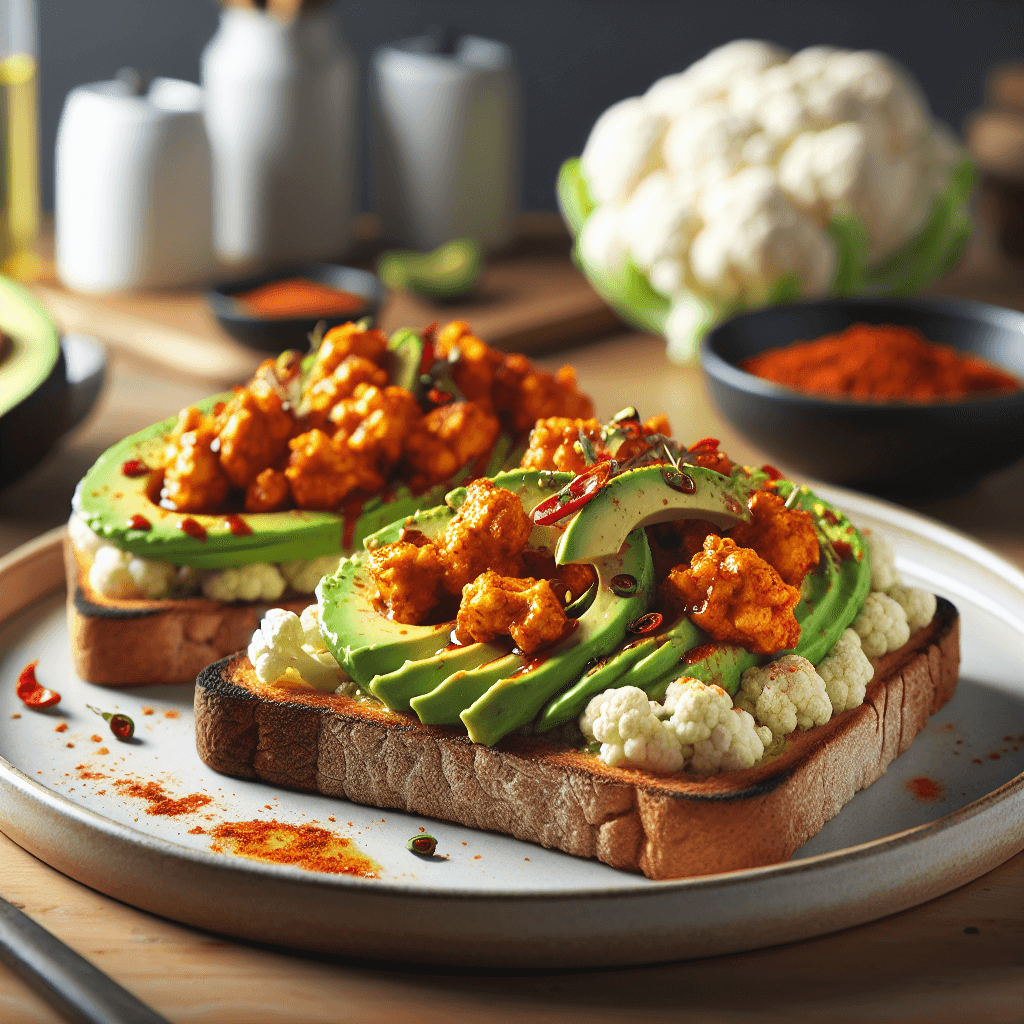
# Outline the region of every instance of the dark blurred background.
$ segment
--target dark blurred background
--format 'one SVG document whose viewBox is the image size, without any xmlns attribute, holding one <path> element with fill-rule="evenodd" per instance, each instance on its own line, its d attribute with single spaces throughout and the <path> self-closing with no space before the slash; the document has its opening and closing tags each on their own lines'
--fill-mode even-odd
<svg viewBox="0 0 1024 1024">
<path fill-rule="evenodd" d="M 361 104 L 365 116 L 365 74 L 373 48 L 436 25 L 501 40 L 516 49 L 524 103 L 524 164 L 522 206 L 528 209 L 555 209 L 554 180 L 560 161 L 579 153 L 597 116 L 614 101 L 643 92 L 659 76 L 679 71 L 716 46 L 738 37 L 761 38 L 795 50 L 814 43 L 884 50 L 903 63 L 920 82 L 935 114 L 959 133 L 968 114 L 981 105 L 985 72 L 996 63 L 1024 58 L 1024 3 L 999 0 L 880 0 L 796 2 L 789 0 L 609 0 L 600 3 L 575 0 L 408 0 L 337 0 L 344 36 L 356 56 L 362 76 Z M 112 78 L 118 69 L 128 65 L 156 74 L 198 81 L 200 52 L 216 29 L 219 8 L 215 0 L 40 0 L 41 130 L 42 200 L 47 210 L 53 207 L 53 154 L 57 125 L 65 95 L 75 85 Z M 362 206 L 369 207 L 363 145 Z"/>
</svg>

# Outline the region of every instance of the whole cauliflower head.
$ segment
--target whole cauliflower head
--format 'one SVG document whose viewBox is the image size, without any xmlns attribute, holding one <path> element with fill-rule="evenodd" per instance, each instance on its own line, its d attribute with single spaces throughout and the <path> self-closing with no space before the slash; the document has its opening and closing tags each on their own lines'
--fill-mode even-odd
<svg viewBox="0 0 1024 1024">
<path fill-rule="evenodd" d="M 664 725 L 679 738 L 688 770 L 700 774 L 709 774 L 752 767 L 763 755 L 765 747 L 771 740 L 771 730 L 757 727 L 753 717 L 746 711 L 733 706 L 732 697 L 719 686 L 684 677 L 669 684 L 663 709 L 668 716 Z"/>
<path fill-rule="evenodd" d="M 861 612 L 852 624 L 852 628 L 860 636 L 863 653 L 870 658 L 877 658 L 904 645 L 910 638 L 910 629 L 906 612 L 896 600 L 884 593 L 872 591 L 868 596 Z"/>
<path fill-rule="evenodd" d="M 739 40 L 716 49 L 682 72 L 659 79 L 644 95 L 619 101 L 597 118 L 579 162 L 589 201 L 578 243 L 584 265 L 606 275 L 621 274 L 630 262 L 666 305 L 662 319 L 670 354 L 682 360 L 693 358 L 702 331 L 731 309 L 794 297 L 823 295 L 833 287 L 839 254 L 835 224 L 855 221 L 857 242 L 846 254 L 865 274 L 919 234 L 948 189 L 963 153 L 946 130 L 932 121 L 924 98 L 908 74 L 883 54 L 814 46 L 795 54 L 756 40 Z M 635 282 L 623 297 L 627 312 L 636 288 Z"/>
<path fill-rule="evenodd" d="M 580 720 L 580 728 L 586 737 L 601 744 L 599 758 L 610 766 L 635 767 L 663 773 L 675 772 L 683 767 L 683 755 L 679 739 L 660 719 L 661 706 L 649 699 L 643 690 L 631 685 L 607 690 L 591 699 Z"/>
<path fill-rule="evenodd" d="M 827 656 L 816 667 L 817 673 L 823 681 L 831 704 L 833 714 L 838 714 L 863 704 L 867 685 L 874 676 L 874 667 L 862 650 L 860 636 L 852 629 L 846 629 Z"/>
<path fill-rule="evenodd" d="M 753 714 L 757 721 L 768 727 L 775 736 L 787 735 L 797 729 L 805 730 L 828 722 L 832 714 L 832 706 L 825 683 L 809 660 L 799 655 L 786 655 L 763 666 L 750 668 L 742 674 L 737 706 Z"/>
</svg>

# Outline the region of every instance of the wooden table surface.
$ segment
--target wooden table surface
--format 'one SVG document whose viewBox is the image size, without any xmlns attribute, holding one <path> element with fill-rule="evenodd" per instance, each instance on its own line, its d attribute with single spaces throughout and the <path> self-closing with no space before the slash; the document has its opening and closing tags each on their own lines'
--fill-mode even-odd
<svg viewBox="0 0 1024 1024">
<path fill-rule="evenodd" d="M 915 1022 L 1024 1021 L 1024 852 L 982 878 L 925 905 L 861 927 L 779 948 L 694 962 L 591 972 L 460 970 L 365 962 L 248 944 L 176 924 L 114 901 L 54 871 L 0 834 L 0 893 L 173 1022 L 295 1022 L 344 1021 L 389 1024 L 437 1018 L 460 1022 L 704 1021 L 713 1024 L 764 1019 Z M 92 415 L 32 474 L 0 494 L 0 555 L 66 519 L 73 486 L 100 452 L 126 434 L 158 420 L 210 392 L 210 374 L 199 380 L 147 353 L 144 344 L 111 344 L 108 383 Z M 713 434 L 739 462 L 763 462 L 763 456 L 721 421 L 706 395 L 698 371 L 668 364 L 661 341 L 620 328 L 587 345 L 537 358 L 547 368 L 571 360 L 604 419 L 629 402 L 646 414 L 666 410 L 677 436 L 687 440 Z M 1023 462 L 987 479 L 972 494 L 915 506 L 916 510 L 954 526 L 1024 569 L 1024 537 L 1020 509 L 1024 476 Z M 1024 309 L 1024 273 L 1019 266 L 984 272 L 943 284 L 943 291 L 992 298 Z M 7 1024 L 61 1020 L 44 1000 L 0 964 L 0 1020 Z M 146 306 L 121 300 L 120 308 L 145 323 Z M 564 255 L 558 273 L 570 275 Z"/>
</svg>

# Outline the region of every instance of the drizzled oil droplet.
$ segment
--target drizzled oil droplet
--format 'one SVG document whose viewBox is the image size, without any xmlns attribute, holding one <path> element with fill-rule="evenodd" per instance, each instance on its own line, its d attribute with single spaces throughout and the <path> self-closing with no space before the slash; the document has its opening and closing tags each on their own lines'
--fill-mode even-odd
<svg viewBox="0 0 1024 1024">
<path fill-rule="evenodd" d="M 670 487 L 680 492 L 689 494 L 694 493 L 696 489 L 696 485 L 692 477 L 672 467 L 666 466 L 661 469 L 661 475 L 665 483 Z"/>
<path fill-rule="evenodd" d="M 612 577 L 610 584 L 610 588 L 617 596 L 624 597 L 629 597 L 635 595 L 638 589 L 638 582 L 635 577 L 629 574 L 619 574 Z"/>
<path fill-rule="evenodd" d="M 649 633 L 655 630 L 662 624 L 663 618 L 662 614 L 657 612 L 649 612 L 630 623 L 627 628 L 630 633 L 637 634 L 644 634 Z"/>
</svg>

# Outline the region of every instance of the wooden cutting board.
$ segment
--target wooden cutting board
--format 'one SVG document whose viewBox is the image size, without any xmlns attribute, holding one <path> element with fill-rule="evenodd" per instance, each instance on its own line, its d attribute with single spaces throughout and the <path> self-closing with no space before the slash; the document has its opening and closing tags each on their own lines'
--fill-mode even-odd
<svg viewBox="0 0 1024 1024">
<path fill-rule="evenodd" d="M 440 304 L 403 293 L 392 293 L 382 310 L 378 325 L 389 332 L 401 326 L 423 327 L 434 321 L 466 320 L 487 343 L 504 350 L 538 354 L 567 346 L 621 328 L 621 322 L 570 261 L 570 239 L 557 214 L 523 214 L 517 241 L 502 255 L 489 260 L 475 293 L 464 301 Z M 101 296 L 73 293 L 57 281 L 52 262 L 52 235 L 43 244 L 45 270 L 32 287 L 56 319 L 62 332 L 90 334 L 118 349 L 155 364 L 172 373 L 222 386 L 244 382 L 267 355 L 235 341 L 217 325 L 201 291 L 136 292 Z M 344 262 L 373 268 L 375 221 L 365 216 L 358 225 L 359 249 Z M 296 339 L 296 348 L 305 345 L 305 339 Z"/>
</svg>

